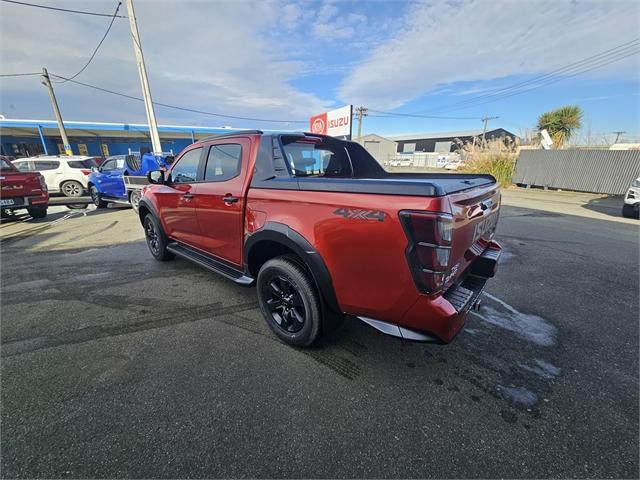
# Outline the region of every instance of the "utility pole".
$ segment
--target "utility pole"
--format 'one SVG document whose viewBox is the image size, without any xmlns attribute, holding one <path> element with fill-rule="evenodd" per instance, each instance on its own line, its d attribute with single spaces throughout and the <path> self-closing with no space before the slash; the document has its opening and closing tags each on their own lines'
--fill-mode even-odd
<svg viewBox="0 0 640 480">
<path fill-rule="evenodd" d="M 142 90 L 146 113 L 149 125 L 151 139 L 154 154 L 161 154 L 162 150 L 156 120 L 154 108 L 149 85 L 137 24 L 133 3 L 133 0 L 126 0 L 129 21 L 134 49 Z"/>
<path fill-rule="evenodd" d="M 611 132 L 616 134 L 616 138 L 614 142 L 614 144 L 617 144 L 619 139 L 621 135 L 627 133 L 626 131 L 613 131 L 615 132 Z"/>
<path fill-rule="evenodd" d="M 47 87 L 54 112 L 57 122 L 66 155 L 73 155 L 71 148 L 66 132 L 61 115 L 47 69 L 43 67 L 42 72 L 43 72 L 42 77 L 43 79 L 42 84 Z"/>
<path fill-rule="evenodd" d="M 483 146 L 486 147 L 486 133 L 488 125 L 488 121 L 491 120 L 499 118 L 498 116 L 493 116 L 495 117 L 484 117 L 480 119 L 484 122 L 483 132 L 482 136 Z"/>
<path fill-rule="evenodd" d="M 369 110 L 365 107 L 361 106 L 355 109 L 356 111 L 358 122 L 358 128 L 357 141 L 360 142 L 362 129 L 362 125 L 363 117 L 368 115 L 365 113 Z"/>
</svg>

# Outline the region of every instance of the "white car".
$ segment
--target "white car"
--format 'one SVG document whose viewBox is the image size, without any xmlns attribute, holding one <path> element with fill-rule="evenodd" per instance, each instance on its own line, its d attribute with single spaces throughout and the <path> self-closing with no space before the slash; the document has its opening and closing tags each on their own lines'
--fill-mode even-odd
<svg viewBox="0 0 640 480">
<path fill-rule="evenodd" d="M 625 196 L 624 201 L 622 212 L 622 216 L 629 218 L 640 218 L 640 177 L 633 181 Z"/>
<path fill-rule="evenodd" d="M 91 172 L 91 168 L 99 166 L 93 157 L 83 156 L 49 156 L 41 155 L 41 156 L 17 159 L 12 162 L 19 171 L 28 172 L 36 171 L 41 173 L 44 177 L 50 193 L 61 193 L 68 197 L 80 197 L 88 188 L 88 176 Z"/>
<path fill-rule="evenodd" d="M 444 169 L 449 170 L 453 170 L 453 171 L 457 170 L 464 165 L 461 159 L 455 159 L 450 161 L 444 165 Z"/>
</svg>

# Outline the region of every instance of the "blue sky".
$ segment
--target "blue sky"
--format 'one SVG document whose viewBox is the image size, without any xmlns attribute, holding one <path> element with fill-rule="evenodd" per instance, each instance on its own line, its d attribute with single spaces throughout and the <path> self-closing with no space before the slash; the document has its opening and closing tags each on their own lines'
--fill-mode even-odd
<svg viewBox="0 0 640 480">
<path fill-rule="evenodd" d="M 628 43 L 639 37 L 640 5 L 637 1 L 487 0 L 333 2 L 329 1 L 165 1 L 135 0 L 137 14 L 154 100 L 211 112 L 269 119 L 304 120 L 316 113 L 346 104 L 363 105 L 373 110 L 468 118 L 470 119 L 436 119 L 370 116 L 365 119 L 363 131 L 382 134 L 479 129 L 483 115 L 500 117 L 489 124 L 521 134 L 534 127 L 539 113 L 567 104 L 579 104 L 585 112 L 580 138 L 597 143 L 618 130 L 626 130 L 628 139 L 640 139 L 638 83 L 640 67 L 637 44 Z M 70 76 L 83 65 L 106 29 L 109 18 L 67 14 L 4 3 L 0 4 L 0 57 L 3 73 L 39 71 L 43 65 L 59 75 Z M 76 80 L 139 97 L 140 93 L 126 19 L 118 19 L 95 60 Z M 145 122 L 143 104 L 69 83 L 55 85 L 63 115 L 69 120 Z M 9 118 L 53 118 L 46 92 L 36 77 L 0 79 L 0 113 Z M 620 59 L 602 67 L 514 96 L 477 97 L 550 72 L 608 50 L 612 51 L 565 73 Z M 285 124 L 224 119 L 159 107 L 156 111 L 159 123 L 302 129 L 305 124 Z M 117 1 L 42 0 L 38 3 L 111 13 Z"/>
</svg>

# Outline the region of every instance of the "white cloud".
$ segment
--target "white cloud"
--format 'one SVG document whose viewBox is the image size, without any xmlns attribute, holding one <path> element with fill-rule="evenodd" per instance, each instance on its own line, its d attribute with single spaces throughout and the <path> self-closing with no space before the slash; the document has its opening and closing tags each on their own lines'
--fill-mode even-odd
<svg viewBox="0 0 640 480">
<path fill-rule="evenodd" d="M 250 117 L 304 120 L 332 103 L 293 86 L 292 81 L 303 64 L 282 54 L 290 50 L 284 39 L 271 34 L 283 20 L 281 3 L 271 1 L 153 2 L 138 0 L 135 6 L 154 100 L 209 111 Z M 53 73 L 69 76 L 82 66 L 106 29 L 109 18 L 66 14 L 2 3 L 0 50 L 3 73 L 39 71 L 44 64 Z M 141 95 L 127 20 L 119 18 L 94 61 L 77 80 L 136 96 Z M 142 104 L 68 83 L 55 86 L 66 119 L 106 121 L 146 121 Z M 52 117 L 45 89 L 35 76 L 18 80 L 6 78 L 0 85 L 0 113 L 13 117 Z M 173 111 L 158 107 L 156 112 L 160 122 L 202 123 L 213 125 L 235 121 Z M 91 1 L 91 10 L 109 12 L 116 6 L 113 1 Z M 285 10 L 288 22 L 295 22 L 300 13 L 295 4 Z M 89 9 L 87 2 L 66 2 L 65 8 Z M 274 128 L 278 124 L 262 124 Z M 27 17 L 29 22 L 16 21 Z"/>
<path fill-rule="evenodd" d="M 489 80 L 513 75 L 546 72 L 638 37 L 639 5 L 636 1 L 570 1 L 566 0 L 526 1 L 484 1 L 462 0 L 445 3 L 418 3 L 405 14 L 403 25 L 390 40 L 375 48 L 343 81 L 338 92 L 343 101 L 356 104 L 364 104 L 386 109 L 398 107 L 440 85 L 461 81 Z M 638 59 L 637 55 L 607 67 L 608 72 L 638 72 Z"/>
</svg>

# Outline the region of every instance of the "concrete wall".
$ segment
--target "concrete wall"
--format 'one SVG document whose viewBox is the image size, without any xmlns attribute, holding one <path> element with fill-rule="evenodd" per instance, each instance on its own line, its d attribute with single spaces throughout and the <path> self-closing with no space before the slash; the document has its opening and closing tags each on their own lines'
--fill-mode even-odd
<svg viewBox="0 0 640 480">
<path fill-rule="evenodd" d="M 359 143 L 383 166 L 388 160 L 396 155 L 396 149 L 397 147 L 395 142 L 377 135 L 369 134 L 371 135 L 362 136 Z"/>
</svg>

